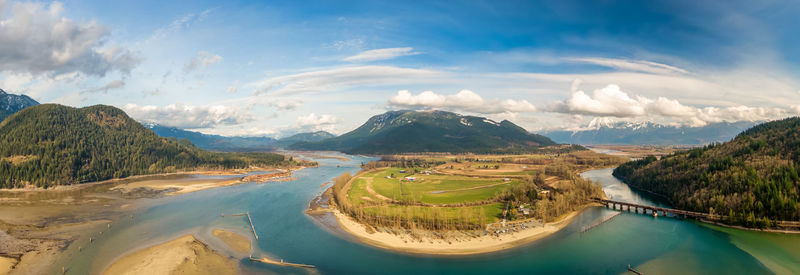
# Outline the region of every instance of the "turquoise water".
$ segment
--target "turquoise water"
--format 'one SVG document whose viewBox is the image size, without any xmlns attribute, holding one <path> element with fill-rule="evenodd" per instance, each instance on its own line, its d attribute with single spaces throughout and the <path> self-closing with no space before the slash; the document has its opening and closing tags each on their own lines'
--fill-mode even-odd
<svg viewBox="0 0 800 275">
<path fill-rule="evenodd" d="M 580 228 L 615 213 L 603 207 L 591 208 L 583 212 L 565 229 L 551 236 L 527 245 L 504 251 L 474 256 L 436 257 L 400 254 L 352 242 L 320 225 L 302 212 L 307 208 L 309 201 L 323 190 L 321 184 L 344 172 L 356 173 L 359 163 L 369 160 L 362 157 L 354 157 L 348 162 L 321 158 L 321 167 L 296 171 L 297 182 L 240 185 L 151 200 L 153 206 L 135 214 L 135 219 L 124 218 L 117 222 L 112 230 L 92 246 L 80 253 L 72 252 L 66 260 L 72 274 L 100 273 L 114 259 L 133 249 L 165 241 L 192 232 L 215 248 L 223 247 L 209 234 L 212 228 L 225 227 L 252 237 L 246 217 L 221 217 L 221 213 L 250 212 L 259 238 L 254 256 L 266 255 L 291 262 L 316 265 L 320 274 L 517 274 L 524 273 L 557 274 L 623 274 L 629 264 L 646 274 L 685 274 L 702 273 L 725 274 L 766 274 L 774 273 L 752 255 L 771 257 L 763 254 L 751 254 L 740 248 L 730 233 L 690 221 L 623 213 L 585 233 L 579 233 Z M 610 198 L 646 204 L 658 204 L 652 199 L 634 192 L 612 177 L 610 168 L 585 172 L 583 176 L 601 182 Z M 247 274 L 276 273 L 290 273 L 301 274 L 315 272 L 299 268 L 273 266 L 241 260 L 243 272 Z M 748 233 L 748 240 L 758 239 L 761 233 Z M 792 257 L 779 263 L 792 264 Z"/>
</svg>

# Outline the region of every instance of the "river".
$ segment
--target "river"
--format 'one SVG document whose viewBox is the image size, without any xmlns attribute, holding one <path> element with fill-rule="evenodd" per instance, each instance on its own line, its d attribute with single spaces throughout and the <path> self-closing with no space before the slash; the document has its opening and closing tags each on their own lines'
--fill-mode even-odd
<svg viewBox="0 0 800 275">
<path fill-rule="evenodd" d="M 595 274 L 622 274 L 629 265 L 646 274 L 683 274 L 704 273 L 729 274 L 800 273 L 800 236 L 742 231 L 717 227 L 691 221 L 629 213 L 624 213 L 582 234 L 579 229 L 615 213 L 603 207 L 588 208 L 563 230 L 544 239 L 512 249 L 494 253 L 471 256 L 439 257 L 400 254 L 360 244 L 328 229 L 303 213 L 311 199 L 324 190 L 321 184 L 345 172 L 357 173 L 360 163 L 370 160 L 357 156 L 348 156 L 351 160 L 319 159 L 321 166 L 296 172 L 297 181 L 265 184 L 246 184 L 203 191 L 177 196 L 148 200 L 151 206 L 135 214 L 135 219 L 121 218 L 107 234 L 81 252 L 70 249 L 63 260 L 54 266 L 68 265 L 70 274 L 98 274 L 115 259 L 130 250 L 165 241 L 187 233 L 195 233 L 198 238 L 218 249 L 224 246 L 210 235 L 211 228 L 225 228 L 252 236 L 246 217 L 221 217 L 222 213 L 249 212 L 259 236 L 253 256 L 266 255 L 291 262 L 315 265 L 320 274 L 518 274 L 522 273 Z M 653 199 L 633 191 L 611 175 L 611 168 L 584 172 L 582 176 L 602 183 L 609 198 L 645 204 L 660 204 Z M 283 273 L 303 274 L 310 271 L 299 268 L 274 266 L 242 260 L 241 265 L 244 274 Z"/>
</svg>

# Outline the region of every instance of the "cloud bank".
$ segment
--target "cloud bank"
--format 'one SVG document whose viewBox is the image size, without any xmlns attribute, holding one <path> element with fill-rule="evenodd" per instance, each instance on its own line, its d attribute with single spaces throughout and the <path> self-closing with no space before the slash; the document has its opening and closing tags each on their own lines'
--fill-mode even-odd
<svg viewBox="0 0 800 275">
<path fill-rule="evenodd" d="M 28 2 L 14 2 L 0 1 L 0 37 L 0 71 L 9 71 L 17 73 L 46 74 L 58 75 L 67 73 L 78 72 L 88 75 L 103 76 L 112 71 L 118 71 L 127 74 L 142 60 L 127 49 L 114 46 L 104 47 L 104 43 L 110 34 L 110 30 L 94 20 L 83 23 L 78 23 L 61 15 L 64 11 L 62 3 L 54 2 L 46 6 L 40 3 Z"/>
<path fill-rule="evenodd" d="M 332 115 L 326 114 L 318 115 L 314 113 L 311 113 L 305 116 L 298 116 L 296 123 L 300 131 L 322 131 L 335 132 L 335 125 L 341 121 L 340 119 Z"/>
<path fill-rule="evenodd" d="M 685 125 L 695 127 L 704 126 L 709 123 L 747 121 L 760 121 L 777 119 L 786 117 L 796 113 L 792 110 L 775 107 L 771 108 L 763 107 L 751 107 L 742 105 L 729 107 L 693 107 L 682 104 L 677 100 L 664 97 L 658 97 L 654 99 L 630 94 L 621 90 L 620 86 L 612 84 L 600 89 L 594 90 L 590 96 L 583 91 L 574 91 L 569 99 L 553 103 L 546 108 L 547 111 L 569 114 L 575 114 L 602 117 L 630 118 L 643 117 L 651 118 L 656 117 L 664 118 Z"/>
<path fill-rule="evenodd" d="M 122 108 L 132 117 L 141 121 L 157 123 L 163 125 L 188 129 L 205 128 L 246 123 L 256 119 L 248 113 L 242 112 L 238 109 L 220 105 L 212 106 L 197 106 L 178 104 L 172 104 L 164 106 L 160 106 L 148 105 L 140 106 L 136 104 L 127 104 Z"/>
<path fill-rule="evenodd" d="M 387 104 L 392 107 L 416 109 L 441 109 L 455 111 L 462 111 L 485 114 L 516 113 L 535 112 L 537 108 L 526 100 L 518 100 L 505 99 L 507 100 L 494 99 L 486 100 L 476 93 L 469 90 L 464 90 L 452 95 L 443 95 L 428 91 L 415 95 L 406 90 L 401 90 L 394 96 L 389 99 Z"/>
</svg>

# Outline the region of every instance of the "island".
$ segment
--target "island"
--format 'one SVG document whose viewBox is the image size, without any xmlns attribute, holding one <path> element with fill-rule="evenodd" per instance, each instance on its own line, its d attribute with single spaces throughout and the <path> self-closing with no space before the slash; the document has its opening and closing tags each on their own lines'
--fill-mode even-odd
<svg viewBox="0 0 800 275">
<path fill-rule="evenodd" d="M 598 153 L 583 149 L 564 152 L 565 146 L 555 146 L 536 153 L 515 155 L 457 155 L 440 153 L 393 155 L 382 156 L 380 160 L 364 163 L 362 171 L 354 175 L 344 174 L 333 180 L 333 186 L 312 202 L 308 213 L 313 216 L 334 215 L 341 229 L 363 242 L 377 247 L 409 253 L 448 255 L 475 254 L 503 250 L 545 237 L 562 229 L 584 208 L 595 204 L 591 198 L 605 197 L 600 185 L 581 178 L 578 173 L 586 170 L 615 166 L 625 161 L 624 158 Z"/>
</svg>

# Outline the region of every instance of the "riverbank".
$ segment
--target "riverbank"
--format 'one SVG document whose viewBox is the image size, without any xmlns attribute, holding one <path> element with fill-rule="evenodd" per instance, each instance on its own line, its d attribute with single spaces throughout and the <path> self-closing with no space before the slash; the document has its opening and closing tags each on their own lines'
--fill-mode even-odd
<svg viewBox="0 0 800 275">
<path fill-rule="evenodd" d="M 239 270 L 237 261 L 221 254 L 191 235 L 186 235 L 163 243 L 138 250 L 123 256 L 115 261 L 104 270 L 102 274 L 210 274 L 238 274 Z"/>
<path fill-rule="evenodd" d="M 398 252 L 414 254 L 441 255 L 466 255 L 488 253 L 514 248 L 549 236 L 559 231 L 568 225 L 585 207 L 560 217 L 557 221 L 526 228 L 511 233 L 493 234 L 485 234 L 481 236 L 474 236 L 455 231 L 444 233 L 448 237 L 442 238 L 431 237 L 423 231 L 415 232 L 390 233 L 376 230 L 366 225 L 359 223 L 336 209 L 330 211 L 336 218 L 340 229 L 348 233 L 356 239 L 366 244 Z"/>
<path fill-rule="evenodd" d="M 39 192 L 47 192 L 70 191 L 93 187 L 100 185 L 119 183 L 124 183 L 130 181 L 138 181 L 143 179 L 170 176 L 195 175 L 206 176 L 235 176 L 239 175 L 243 176 L 251 172 L 266 171 L 278 171 L 282 172 L 291 171 L 298 171 L 307 168 L 306 166 L 295 166 L 291 167 L 278 168 L 274 167 L 253 167 L 246 169 L 203 169 L 164 173 L 147 174 L 131 176 L 123 178 L 116 178 L 99 181 L 67 185 L 60 185 L 48 188 L 44 188 L 32 186 L 28 186 L 20 188 L 4 189 L 0 189 L 0 196 L 3 193 L 16 193 Z"/>
<path fill-rule="evenodd" d="M 141 200 L 168 196 L 181 195 L 192 192 L 245 183 L 242 179 L 245 171 L 215 170 L 213 171 L 193 171 L 167 174 L 139 176 L 78 185 L 72 187 L 10 191 L 6 190 L 0 191 L 0 244 L 0 256 L 4 257 L 0 265 L 4 269 L 9 266 L 11 274 L 44 274 L 56 270 L 60 271 L 61 266 L 53 266 L 62 256 L 71 253 L 80 253 L 80 249 L 92 246 L 91 238 L 98 239 L 118 221 L 132 221 L 136 213 L 151 206 L 155 200 Z"/>
</svg>

